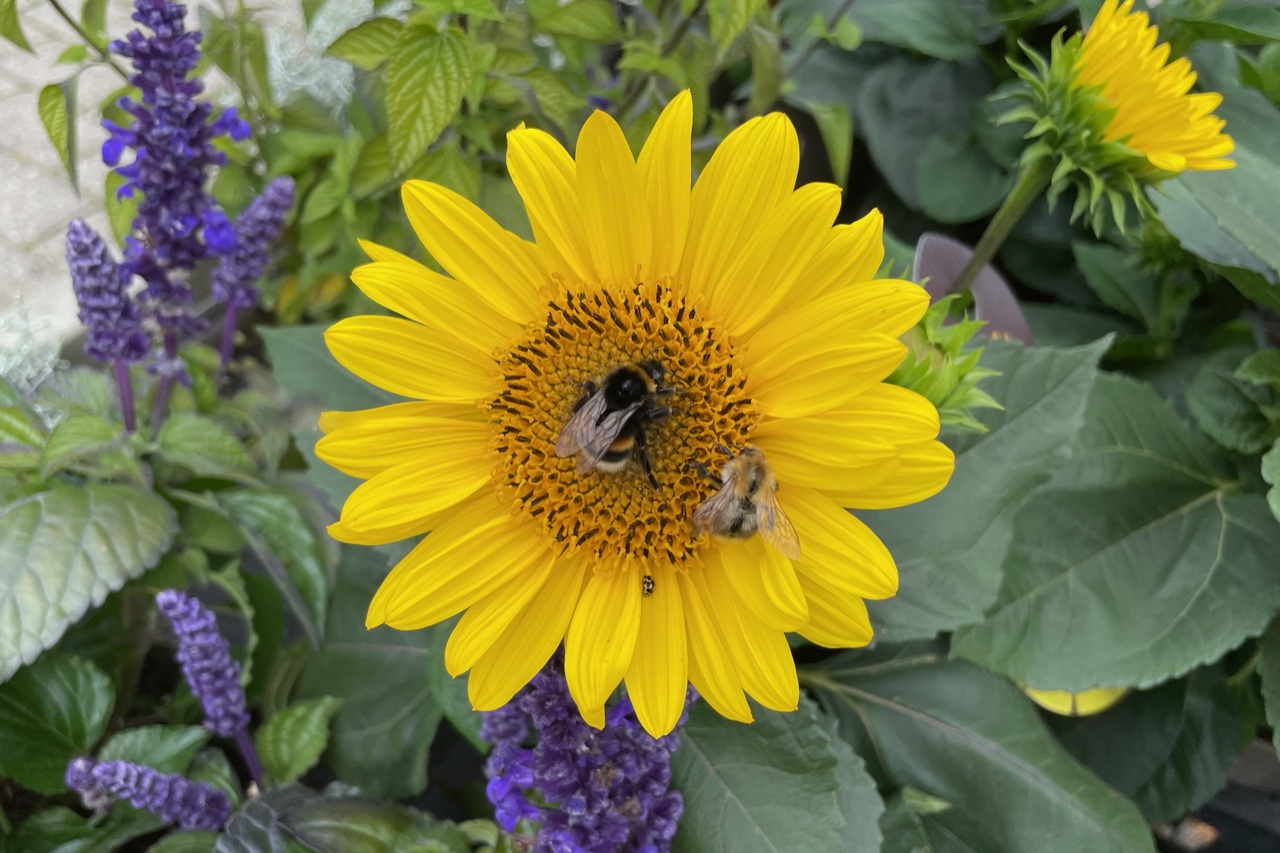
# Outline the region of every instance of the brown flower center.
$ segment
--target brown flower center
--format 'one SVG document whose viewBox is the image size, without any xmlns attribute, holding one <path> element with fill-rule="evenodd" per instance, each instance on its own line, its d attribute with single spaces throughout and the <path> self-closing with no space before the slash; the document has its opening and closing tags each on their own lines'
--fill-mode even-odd
<svg viewBox="0 0 1280 853">
<path fill-rule="evenodd" d="M 549 303 L 544 324 L 530 327 L 523 340 L 499 360 L 506 390 L 489 404 L 496 481 L 501 492 L 513 497 L 522 513 L 542 527 L 549 539 L 569 551 L 585 548 L 600 558 L 639 559 L 644 565 L 665 560 L 676 566 L 696 557 L 696 544 L 687 521 L 696 507 L 716 490 L 716 486 L 689 466 L 700 462 L 715 474 L 726 457 L 718 447 L 745 445 L 759 417 L 743 390 L 745 376 L 734 368 L 733 347 L 727 336 L 664 282 L 638 285 L 626 292 L 567 292 Z M 574 458 L 557 458 L 554 443 L 589 380 L 599 384 L 610 371 L 624 363 L 657 360 L 677 391 L 663 401 L 674 410 L 668 419 L 645 425 L 647 449 L 659 488 L 654 488 L 634 461 L 618 474 L 594 469 L 577 474 Z"/>
</svg>

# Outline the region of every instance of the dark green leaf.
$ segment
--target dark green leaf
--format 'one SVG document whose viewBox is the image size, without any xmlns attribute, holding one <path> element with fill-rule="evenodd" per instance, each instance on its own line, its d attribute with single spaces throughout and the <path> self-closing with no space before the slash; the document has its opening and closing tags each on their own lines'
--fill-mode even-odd
<svg viewBox="0 0 1280 853">
<path fill-rule="evenodd" d="M 114 703 L 114 689 L 108 676 L 92 663 L 76 658 L 49 652 L 0 686 L 0 773 L 40 793 L 53 794 L 65 791 L 64 776 L 69 760 L 88 753 L 103 732 Z"/>
<path fill-rule="evenodd" d="M 764 4 L 764 0 L 711 0 L 706 4 L 710 22 L 710 36 L 722 54 L 736 38 L 744 31 L 751 20 Z"/>
<path fill-rule="evenodd" d="M 782 77 L 781 55 L 778 34 L 761 25 L 750 25 L 747 31 L 747 46 L 752 68 L 751 89 L 748 107 L 752 114 L 763 114 L 777 101 L 781 93 Z M 848 127 L 849 148 L 852 144 L 852 128 L 848 121 L 846 112 L 845 123 Z"/>
<path fill-rule="evenodd" d="M 1274 388 L 1280 389 L 1280 349 L 1267 349 L 1257 351 L 1247 356 L 1233 374 L 1235 378 L 1257 385 L 1268 385 Z"/>
<path fill-rule="evenodd" d="M 1012 187 L 1014 175 L 998 165 L 981 145 L 975 136 L 958 133 L 945 133 L 931 136 L 920 151 L 916 180 L 916 194 L 923 211 L 933 218 L 945 223 L 960 223 L 973 221 L 995 210 Z"/>
<path fill-rule="evenodd" d="M 329 723 L 341 704 L 341 700 L 330 697 L 320 697 L 293 705 L 275 714 L 258 730 L 255 740 L 265 770 L 276 783 L 287 783 L 297 780 L 318 761 L 327 744 Z"/>
<path fill-rule="evenodd" d="M 1077 853 L 1082 850 L 1122 853 L 1154 850 L 1146 825 L 1138 811 L 1071 759 L 1048 733 L 1029 701 L 1013 684 L 964 662 L 944 661 L 937 653 L 904 650 L 900 652 L 843 653 L 825 663 L 822 672 L 807 679 L 826 707 L 840 718 L 841 731 L 864 756 L 874 756 L 880 787 L 899 788 L 909 785 L 952 806 L 922 816 L 938 850 L 970 850 L 985 853 Z M 937 845 L 935 834 L 955 837 L 948 846 Z"/>
<path fill-rule="evenodd" d="M 1280 744 L 1280 617 L 1272 621 L 1260 642 L 1260 655 L 1258 669 L 1267 722 L 1273 729 L 1273 743 Z"/>
<path fill-rule="evenodd" d="M 17 13 L 16 0 L 0 0 L 0 36 L 9 41 L 16 46 L 30 53 L 34 53 L 22 30 Z"/>
<path fill-rule="evenodd" d="M 1253 389 L 1234 375 L 1244 355 L 1241 349 L 1229 349 L 1210 356 L 1196 373 L 1186 390 L 1186 405 L 1197 426 L 1225 448 L 1247 455 L 1255 455 L 1267 449 L 1280 435 L 1280 425 L 1273 424 L 1259 408 L 1260 398 L 1272 402 L 1280 402 L 1273 389 Z"/>
<path fill-rule="evenodd" d="M 213 848 L 214 853 L 306 853 L 310 849 L 297 842 L 283 824 L 283 819 L 291 812 L 324 800 L 319 794 L 295 784 L 266 790 L 258 797 L 249 801 L 233 815 Z"/>
<path fill-rule="evenodd" d="M 76 134 L 76 120 L 77 116 L 76 101 L 77 75 L 61 83 L 49 84 L 41 89 L 38 99 L 38 112 L 49 139 L 63 164 L 73 187 L 78 190 L 78 164 Z"/>
<path fill-rule="evenodd" d="M 606 0 L 572 0 L 564 5 L 555 4 L 553 12 L 537 20 L 537 28 L 553 35 L 566 36 L 592 42 L 614 42 L 622 36 L 616 19 L 613 5 Z"/>
<path fill-rule="evenodd" d="M 1066 457 L 1072 441 L 1081 426 L 1086 401 L 1097 375 L 1097 363 L 1106 349 L 1106 341 L 1072 350 L 1025 349 L 1013 344 L 989 344 L 982 357 L 982 365 L 1001 372 L 980 385 L 1004 406 L 1004 410 L 984 409 L 977 415 L 989 432 L 948 439 L 957 453 L 955 473 L 944 492 L 919 504 L 895 510 L 859 514 L 887 544 L 898 562 L 902 583 L 896 598 L 871 603 L 872 620 L 882 641 L 924 638 L 979 620 L 995 600 L 1000 583 L 1000 565 L 1012 541 L 1014 514 L 1036 487 L 1044 483 Z"/>
<path fill-rule="evenodd" d="M 846 186 L 852 161 L 854 138 L 854 129 L 848 111 L 842 103 L 825 105 L 813 104 L 807 105 L 807 109 L 817 125 L 831 166 L 834 183 L 842 187 Z"/>
<path fill-rule="evenodd" d="M 296 698 L 335 696 L 344 702 L 334 719 L 326 761 L 339 777 L 372 794 L 393 798 L 419 795 L 426 787 L 427 754 L 442 713 L 433 699 L 427 668 L 430 631 L 402 632 L 383 627 L 370 631 L 363 626 L 368 603 L 387 570 L 386 558 L 376 549 L 346 547 L 330 608 L 324 647 L 309 658 L 297 685 Z"/>
<path fill-rule="evenodd" d="M 1152 274 L 1138 267 L 1136 257 L 1121 249 L 1106 244 L 1077 241 L 1072 246 L 1074 255 L 1089 285 L 1108 306 L 1121 313 L 1139 320 L 1151 331 L 1160 327 L 1160 284 Z"/>
<path fill-rule="evenodd" d="M 210 730 L 196 726 L 181 726 L 149 725 L 122 730 L 107 740 L 97 754 L 97 758 L 102 761 L 123 760 L 145 765 L 166 773 L 183 773 L 196 755 L 208 741 L 211 736 Z"/>
<path fill-rule="evenodd" d="M 1185 33 L 1199 39 L 1232 41 L 1241 44 L 1264 44 L 1280 39 L 1280 10 L 1270 3 L 1260 3 L 1255 0 L 1226 0 L 1203 8 L 1197 4 L 1176 4 L 1170 8 L 1169 17 L 1177 23 L 1179 33 Z"/>
<path fill-rule="evenodd" d="M 852 6 L 849 15 L 862 29 L 865 40 L 883 42 L 944 60 L 966 60 L 978 54 L 978 40 L 972 10 L 957 0 L 861 0 Z"/>
<path fill-rule="evenodd" d="M 278 576 L 277 570 L 282 569 L 288 580 L 281 590 L 297 616 L 323 631 L 328 581 L 320 535 L 308 522 L 296 504 L 287 496 L 278 492 L 253 489 L 243 489 L 221 493 L 218 500 L 244 529 L 252 545 L 265 545 L 265 550 L 255 546 L 255 552 L 280 584 L 283 579 Z M 299 611 L 298 595 L 305 607 Z"/>
<path fill-rule="evenodd" d="M 284 817 L 284 822 L 296 837 L 315 850 L 339 850 L 345 853 L 381 853 L 385 851 L 420 851 L 424 853 L 469 853 L 471 846 L 465 833 L 452 825 L 437 823 L 426 816 L 404 806 L 367 799 L 345 799 L 319 802 L 292 811 Z"/>
<path fill-rule="evenodd" d="M 877 850 L 880 836 L 877 820 L 883 805 L 859 758 L 852 754 L 821 724 L 817 710 L 807 700 L 800 711 L 786 715 L 755 708 L 756 721 L 748 726 L 723 719 L 703 702 L 691 706 L 688 722 L 680 734 L 681 747 L 672 760 L 673 784 L 685 797 L 685 810 L 672 850 L 676 853 L 752 853 L 760 851 Z"/>
<path fill-rule="evenodd" d="M 256 481 L 256 466 L 238 438 L 224 426 L 212 418 L 192 413 L 172 413 L 165 422 L 158 436 L 159 449 L 162 455 L 170 461 L 184 466 L 199 475 Z"/>
<path fill-rule="evenodd" d="M 25 820 L 4 842 L 2 849 L 9 853 L 54 853 L 63 845 L 89 838 L 95 831 L 88 821 L 68 808 L 61 806 L 54 806 L 38 812 Z"/>
<path fill-rule="evenodd" d="M 176 532 L 176 515 L 166 501 L 149 491 L 122 485 L 90 484 L 38 493 L 0 508 L 0 612 L 5 614 L 0 623 L 0 679 L 8 678 L 21 664 L 30 662 L 60 638 L 68 625 L 105 599 L 108 593 L 157 564 Z"/>
<path fill-rule="evenodd" d="M 404 24 L 393 18 L 377 17 L 366 21 L 347 31 L 337 38 L 325 52 L 329 55 L 344 60 L 366 71 L 374 71 L 388 59 L 397 40 L 404 29 Z"/>
<path fill-rule="evenodd" d="M 232 767 L 224 752 L 220 749 L 210 748 L 202 751 L 194 758 L 185 774 L 191 780 L 205 783 L 226 793 L 235 806 L 244 799 L 236 771 Z"/>
<path fill-rule="evenodd" d="M 885 800 L 885 810 L 879 822 L 883 838 L 881 853 L 934 853 L 934 849 L 930 842 L 921 818 L 911 809 L 902 793 L 896 793 Z"/>
<path fill-rule="evenodd" d="M 1176 819 L 1200 807 L 1226 783 L 1228 771 L 1238 755 L 1243 721 L 1234 694 L 1219 671 L 1203 668 L 1187 679 L 1172 681 L 1150 690 L 1133 693 L 1102 714 L 1061 721 L 1057 728 L 1064 747 L 1106 782 L 1134 801 L 1150 823 Z"/>
<path fill-rule="evenodd" d="M 406 169 L 424 153 L 456 115 L 472 78 L 470 51 L 468 44 L 462 35 L 452 30 L 437 32 L 430 26 L 412 26 L 403 32 L 394 46 L 386 72 L 386 99 L 392 160 L 398 170 Z"/>
<path fill-rule="evenodd" d="M 1005 563 L 1005 581 L 996 604 L 982 624 L 957 632 L 952 651 L 1038 688 L 1076 691 L 1101 686 L 1150 686 L 1185 673 L 1261 633 L 1280 603 L 1280 577 L 1273 571 L 1280 535 L 1262 496 L 1241 494 L 1237 484 L 1224 480 L 1212 446 L 1194 434 L 1150 387 L 1114 375 L 1097 381 L 1072 463 L 1059 470 L 1052 488 L 1032 498 L 1016 519 L 1017 540 Z M 1070 643 L 1071 655 L 1062 655 L 1063 643 Z"/>
<path fill-rule="evenodd" d="M 179 831 L 166 836 L 160 841 L 148 848 L 147 853 L 211 853 L 219 837 L 216 833 L 201 831 Z"/>
<path fill-rule="evenodd" d="M 1268 503 L 1275 518 L 1280 522 L 1280 438 L 1261 459 L 1261 475 L 1265 482 L 1272 487 L 1267 492 Z"/>
<path fill-rule="evenodd" d="M 491 746 L 479 737 L 482 720 L 481 714 L 473 709 L 468 697 L 467 674 L 455 678 L 450 676 L 444 664 L 444 651 L 449 636 L 458 620 L 454 617 L 431 628 L 432 641 L 428 649 L 427 671 L 430 690 L 446 719 L 482 753 L 487 753 Z"/>
</svg>

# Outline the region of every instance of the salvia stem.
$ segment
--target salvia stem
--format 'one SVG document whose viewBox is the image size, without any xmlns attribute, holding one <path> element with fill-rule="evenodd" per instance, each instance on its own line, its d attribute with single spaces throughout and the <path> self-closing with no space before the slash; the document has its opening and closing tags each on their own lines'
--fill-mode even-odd
<svg viewBox="0 0 1280 853">
<path fill-rule="evenodd" d="M 1033 202 L 1037 200 L 1049 185 L 1053 169 L 1052 161 L 1047 158 L 1039 157 L 1023 165 L 1013 187 L 998 209 L 975 247 L 971 257 L 951 287 L 951 293 L 964 293 L 971 287 L 978 274 L 994 257 L 1000 247 Z"/>
<path fill-rule="evenodd" d="M 175 377 L 170 373 L 166 372 L 160 379 L 153 406 L 152 415 L 152 431 L 157 436 L 164 420 Z M 164 334 L 164 350 L 166 361 L 171 363 L 177 356 L 177 333 L 167 330 Z"/>
<path fill-rule="evenodd" d="M 253 742 L 246 728 L 241 728 L 236 732 L 235 739 L 236 744 L 246 764 L 250 776 L 260 789 L 263 787 L 263 770 L 260 758 Z"/>
<path fill-rule="evenodd" d="M 131 434 L 136 430 L 136 421 L 135 404 L 131 377 L 128 364 L 123 358 L 115 358 L 114 363 L 114 374 L 123 417 L 126 435 Z"/>
<path fill-rule="evenodd" d="M 237 324 L 238 309 L 234 304 L 228 303 L 226 307 L 226 312 L 222 332 L 221 345 L 220 349 L 222 370 L 225 374 L 231 360 L 234 346 L 234 341 Z"/>
</svg>

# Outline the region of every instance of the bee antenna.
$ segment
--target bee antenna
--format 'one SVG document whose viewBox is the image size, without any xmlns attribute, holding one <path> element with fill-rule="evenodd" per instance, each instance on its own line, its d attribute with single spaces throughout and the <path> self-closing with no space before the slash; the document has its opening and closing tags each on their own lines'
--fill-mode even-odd
<svg viewBox="0 0 1280 853">
<path fill-rule="evenodd" d="M 717 443 L 715 447 L 717 450 L 726 455 L 732 456 L 737 454 L 734 449 L 722 443 Z"/>
</svg>

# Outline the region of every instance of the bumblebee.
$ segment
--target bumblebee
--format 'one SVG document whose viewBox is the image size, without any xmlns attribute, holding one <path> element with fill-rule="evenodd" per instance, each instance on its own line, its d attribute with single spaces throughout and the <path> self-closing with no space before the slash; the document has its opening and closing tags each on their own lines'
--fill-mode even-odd
<svg viewBox="0 0 1280 853">
<path fill-rule="evenodd" d="M 575 404 L 572 415 L 562 428 L 556 440 L 555 450 L 558 457 L 578 456 L 576 471 L 584 473 L 594 467 L 611 474 L 623 470 L 632 459 L 636 460 L 652 485 L 658 487 L 646 446 L 646 426 L 670 417 L 672 409 L 660 402 L 662 398 L 674 392 L 674 388 L 666 385 L 666 370 L 658 361 L 646 360 L 622 365 L 611 370 L 598 385 L 591 381 L 584 382 L 584 392 Z"/>
<path fill-rule="evenodd" d="M 708 532 L 715 536 L 734 539 L 746 539 L 758 532 L 762 538 L 784 556 L 793 559 L 800 557 L 800 543 L 797 533 L 777 500 L 777 479 L 761 451 L 752 447 L 746 447 L 725 463 L 719 477 L 714 476 L 702 463 L 691 465 L 719 486 L 719 491 L 704 502 L 694 512 L 690 521 L 696 535 Z"/>
</svg>

